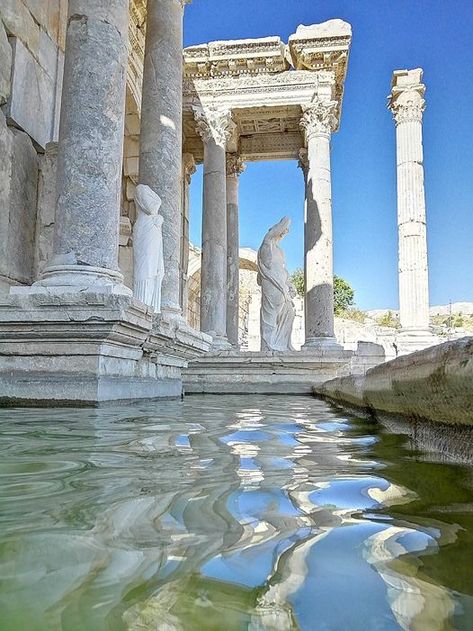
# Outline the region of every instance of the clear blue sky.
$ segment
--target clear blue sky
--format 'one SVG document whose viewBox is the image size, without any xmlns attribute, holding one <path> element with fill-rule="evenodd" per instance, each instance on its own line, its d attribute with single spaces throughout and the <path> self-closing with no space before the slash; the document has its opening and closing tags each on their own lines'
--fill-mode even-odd
<svg viewBox="0 0 473 631">
<path fill-rule="evenodd" d="M 395 151 L 395 128 L 386 104 L 393 69 L 422 67 L 427 88 L 427 109 L 424 116 L 424 137 L 431 304 L 443 304 L 449 301 L 473 301 L 473 53 L 473 0 L 232 0 L 194 0 L 186 7 L 185 28 L 185 45 L 223 39 L 251 38 L 278 35 L 285 41 L 299 24 L 312 24 L 339 17 L 352 24 L 353 38 L 340 131 L 333 136 L 332 154 L 335 272 L 349 281 L 355 289 L 357 306 L 364 309 L 398 307 Z M 295 162 L 266 162 L 251 164 L 240 179 L 240 219 L 241 245 L 257 249 L 268 227 L 286 213 L 293 219 L 292 233 L 283 242 L 290 270 L 302 266 L 303 246 L 303 178 Z M 202 173 L 200 168 L 193 179 L 191 190 L 191 237 L 194 243 L 200 244 Z"/>
</svg>

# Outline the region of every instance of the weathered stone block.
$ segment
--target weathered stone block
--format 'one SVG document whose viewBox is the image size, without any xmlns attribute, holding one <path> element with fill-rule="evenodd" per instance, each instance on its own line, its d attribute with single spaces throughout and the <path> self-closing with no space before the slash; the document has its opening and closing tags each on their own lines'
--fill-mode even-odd
<svg viewBox="0 0 473 631">
<path fill-rule="evenodd" d="M 413 422 L 419 419 L 452 424 L 473 424 L 473 337 L 465 337 L 397 358 L 368 370 L 365 375 L 351 375 L 335 379 L 314 387 L 314 393 L 343 405 L 362 409 L 376 416 L 391 415 L 403 417 Z"/>
<path fill-rule="evenodd" d="M 32 15 L 21 0 L 2 0 L 0 4 L 0 17 L 4 24 L 9 36 L 13 36 L 19 38 L 22 42 L 34 55 L 38 55 L 39 45 L 39 36 L 40 28 L 33 18 Z"/>
<path fill-rule="evenodd" d="M 4 282 L 31 283 L 33 270 L 36 214 L 38 167 L 38 157 L 30 138 L 25 133 L 8 127 L 4 116 L 0 113 L 0 175 L 0 275 L 4 276 Z"/>
<path fill-rule="evenodd" d="M 0 105 L 6 102 L 10 94 L 11 86 L 12 55 L 11 47 L 5 30 L 2 23 L 0 21 L 0 61 L 1 59 L 0 68 Z"/>
<path fill-rule="evenodd" d="M 53 139 L 55 103 L 55 80 L 38 62 L 18 38 L 10 38 L 13 50 L 13 68 L 11 94 L 7 110 L 7 115 L 11 123 L 25 131 L 40 147 L 44 148 L 47 143 Z M 43 43 L 44 56 L 45 60 L 49 55 L 46 44 Z"/>
</svg>

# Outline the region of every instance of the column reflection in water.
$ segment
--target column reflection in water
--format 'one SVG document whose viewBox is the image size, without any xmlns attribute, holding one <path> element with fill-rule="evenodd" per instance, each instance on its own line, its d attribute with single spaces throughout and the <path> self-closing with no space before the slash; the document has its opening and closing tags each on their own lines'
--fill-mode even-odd
<svg viewBox="0 0 473 631">
<path fill-rule="evenodd" d="M 298 397 L 235 397 L 227 396 L 100 410 L 0 410 L 1 456 L 0 559 L 0 602 L 3 629 L 75 630 L 106 629 L 138 631 L 146 629 L 201 631 L 208 629 L 313 631 L 316 619 L 320 629 L 468 629 L 468 617 L 473 608 L 470 568 L 473 545 L 468 471 L 412 450 L 403 436 L 384 431 L 374 424 L 337 414 L 322 402 Z"/>
</svg>

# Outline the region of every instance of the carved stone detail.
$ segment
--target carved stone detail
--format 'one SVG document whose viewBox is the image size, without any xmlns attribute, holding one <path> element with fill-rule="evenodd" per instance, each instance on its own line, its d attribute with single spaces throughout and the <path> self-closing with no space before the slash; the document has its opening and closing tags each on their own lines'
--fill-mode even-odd
<svg viewBox="0 0 473 631">
<path fill-rule="evenodd" d="M 425 86 L 421 84 L 414 88 L 403 91 L 397 94 L 392 94 L 390 98 L 389 107 L 391 110 L 396 125 L 406 122 L 415 121 L 421 122 L 423 117 L 423 113 L 425 109 L 425 100 L 423 96 L 425 92 Z"/>
<path fill-rule="evenodd" d="M 196 163 L 193 154 L 189 153 L 184 153 L 182 158 L 183 164 L 184 176 L 186 180 L 187 185 L 190 185 L 192 175 L 196 172 Z"/>
<path fill-rule="evenodd" d="M 336 129 L 337 123 L 337 119 L 336 114 L 338 105 L 336 101 L 323 101 L 317 96 L 312 103 L 308 106 L 303 107 L 303 114 L 300 123 L 301 128 L 305 135 L 307 141 L 313 136 L 322 134 L 329 135 Z"/>
<path fill-rule="evenodd" d="M 237 154 L 231 153 L 227 153 L 226 158 L 226 176 L 238 176 L 243 173 L 246 167 L 241 157 Z"/>
<path fill-rule="evenodd" d="M 232 120 L 231 111 L 216 107 L 203 108 L 199 107 L 194 107 L 193 109 L 196 122 L 196 128 L 197 132 L 201 137 L 205 144 L 211 140 L 221 147 L 226 147 L 227 142 L 229 141 L 235 129 L 235 125 Z"/>
<path fill-rule="evenodd" d="M 309 165 L 308 154 L 308 150 L 305 148 L 301 148 L 299 152 L 299 157 L 298 166 L 303 172 L 306 177 L 308 171 Z"/>
</svg>

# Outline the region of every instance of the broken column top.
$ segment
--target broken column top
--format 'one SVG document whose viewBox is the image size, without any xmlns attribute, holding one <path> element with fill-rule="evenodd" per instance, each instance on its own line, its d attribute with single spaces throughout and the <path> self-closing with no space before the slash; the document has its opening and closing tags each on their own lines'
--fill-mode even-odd
<svg viewBox="0 0 473 631">
<path fill-rule="evenodd" d="M 408 89 L 422 84 L 423 70 L 422 68 L 415 68 L 417 69 L 406 70 L 395 70 L 392 77 L 391 88 L 400 90 L 403 89 Z"/>
</svg>

